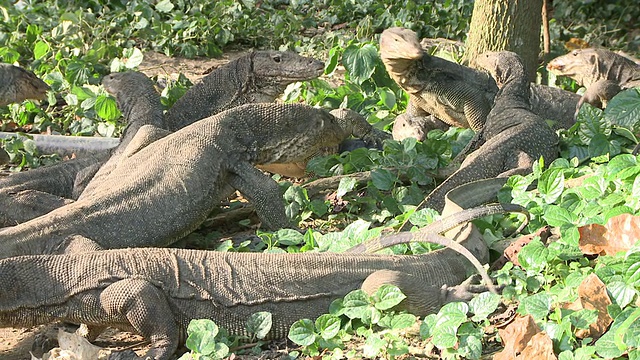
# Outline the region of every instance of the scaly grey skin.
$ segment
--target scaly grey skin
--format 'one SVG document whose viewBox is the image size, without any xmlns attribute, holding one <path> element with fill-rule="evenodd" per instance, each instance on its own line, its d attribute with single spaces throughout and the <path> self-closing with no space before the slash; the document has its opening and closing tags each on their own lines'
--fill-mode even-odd
<svg viewBox="0 0 640 360">
<path fill-rule="evenodd" d="M 264 227 L 270 229 L 289 227 L 279 186 L 269 177 L 253 167 L 254 164 L 286 163 L 303 161 L 325 148 L 336 146 L 355 131 L 348 115 L 340 120 L 324 110 L 300 104 L 249 104 L 231 109 L 200 121 L 142 147 L 132 141 L 117 166 L 106 179 L 87 196 L 38 218 L 0 231 L 0 258 L 28 254 L 62 253 L 69 247 L 82 249 L 83 238 L 92 240 L 105 249 L 129 247 L 166 246 L 197 228 L 226 194 L 226 186 L 231 185 L 253 203 Z M 154 130 L 153 126 L 143 126 L 138 133 Z M 149 161 L 162 155 L 164 161 Z"/>
<path fill-rule="evenodd" d="M 296 254 L 230 253 L 177 249 L 135 248 L 62 255 L 23 256 L 0 260 L 0 327 L 24 327 L 58 320 L 86 324 L 99 330 L 108 326 L 138 332 L 151 342 L 151 348 L 145 356 L 157 360 L 168 360 L 184 337 L 188 323 L 191 319 L 210 318 L 233 335 L 246 335 L 245 322 L 254 312 L 265 311 L 272 312 L 273 324 L 267 338 L 285 338 L 292 323 L 303 318 L 314 319 L 327 311 L 332 301 L 360 288 L 371 294 L 384 284 L 397 285 L 407 297 L 398 307 L 420 316 L 435 312 L 443 305 L 452 301 L 465 301 L 486 288 L 472 285 L 465 281 L 472 270 L 465 258 L 447 248 L 418 256 L 386 256 L 363 254 L 306 253 Z M 485 262 L 488 257 L 488 250 L 482 238 L 472 225 L 468 224 L 450 235 Z M 469 199 L 484 195 L 495 198 L 497 187 L 492 194 L 479 187 L 461 189 L 463 207 Z"/>
<path fill-rule="evenodd" d="M 301 56 L 293 52 L 267 50 L 252 52 L 228 63 L 209 74 L 185 93 L 168 111 L 166 115 L 167 129 L 175 131 L 199 120 L 237 106 L 249 103 L 270 103 L 283 93 L 287 85 L 295 82 L 315 79 L 323 73 L 324 63 L 315 59 Z"/>
<path fill-rule="evenodd" d="M 163 127 L 164 123 L 159 94 L 155 90 L 153 82 L 142 73 L 130 71 L 108 75 L 103 80 L 106 90 L 116 97 L 119 107 L 128 123 L 119 145 L 113 149 L 99 151 L 52 165 L 14 174 L 0 180 L 0 204 L 5 205 L 0 207 L 0 227 L 17 225 L 47 213 L 78 198 L 90 182 L 89 190 L 93 189 L 117 163 L 121 154 L 136 134 L 140 127 L 148 124 Z M 92 180 L 97 171 L 96 179 Z"/>
<path fill-rule="evenodd" d="M 483 72 L 426 54 L 415 32 L 402 28 L 390 28 L 382 33 L 380 47 L 381 57 L 391 77 L 410 94 L 410 102 L 406 113 L 399 116 L 394 124 L 393 133 L 394 139 L 401 140 L 406 137 L 414 137 L 419 140 L 424 140 L 428 132 L 433 129 L 445 129 L 450 125 L 462 127 L 470 127 L 476 131 L 482 128 L 498 90 L 494 81 Z M 570 92 L 542 85 L 530 84 L 529 101 L 531 110 L 546 120 L 550 120 L 554 129 L 569 128 L 574 122 L 573 115 L 575 107 L 580 97 Z"/>
<path fill-rule="evenodd" d="M 640 65 L 626 57 L 605 49 L 588 48 L 574 50 L 568 54 L 556 58 L 549 62 L 547 69 L 557 75 L 570 77 L 587 89 L 575 108 L 575 115 L 577 116 L 580 106 L 585 102 L 600 108 L 606 107 L 606 102 L 612 98 L 623 89 L 640 86 Z"/>
<path fill-rule="evenodd" d="M 541 117 L 529 110 L 529 86 L 521 59 L 513 52 L 489 52 L 478 57 L 477 64 L 492 72 L 500 89 L 479 140 L 480 147 L 465 158 L 460 168 L 428 195 L 421 207 L 429 207 L 439 211 L 443 210 L 445 195 L 448 191 L 471 181 L 495 177 L 507 177 L 514 174 L 524 174 L 529 173 L 534 162 L 543 156 L 545 164 L 548 164 L 558 156 L 558 139 L 556 134 Z"/>
<path fill-rule="evenodd" d="M 122 134 L 120 144 L 112 150 L 108 161 L 101 165 L 95 174 L 84 174 L 84 177 L 89 179 L 88 183 L 82 185 L 78 183 L 74 184 L 74 198 L 80 199 L 89 195 L 105 181 L 121 160 L 124 152 L 137 135 L 140 128 L 148 124 L 159 129 L 166 128 L 160 97 L 154 86 L 154 82 L 144 74 L 136 71 L 130 71 L 122 73 L 115 73 L 105 76 L 102 81 L 105 90 L 115 97 L 120 110 L 127 122 L 127 126 Z"/>
<path fill-rule="evenodd" d="M 254 102 L 273 102 L 282 92 L 287 85 L 293 82 L 313 79 L 322 73 L 324 64 L 311 58 L 303 57 L 291 52 L 265 51 L 255 51 L 214 70 L 185 94 L 167 113 L 166 121 L 171 129 L 176 129 L 219 112 L 241 105 Z M 44 168 L 39 168 L 33 171 L 14 174 L 8 183 L 5 179 L 0 179 L 0 189 L 12 188 L 11 192 L 16 192 L 16 186 L 21 183 L 25 184 L 19 190 L 35 190 L 72 199 L 77 199 L 93 176 L 108 156 L 104 151 L 97 151 L 99 159 L 86 159 L 81 161 L 81 166 L 63 163 Z M 0 227 L 13 225 L 32 219 L 34 215 L 42 215 L 56 208 L 59 201 L 44 200 L 41 207 L 35 197 L 31 196 L 27 198 L 35 201 L 26 204 L 33 204 L 33 211 L 3 213 L 0 208 Z M 147 88 L 128 92 L 119 92 L 117 97 L 119 102 L 141 105 L 134 98 L 140 94 L 149 94 Z M 151 115 L 161 111 L 161 105 L 151 105 L 147 108 L 140 106 L 136 113 Z M 64 178 L 64 182 L 56 183 L 47 181 L 36 189 L 28 186 L 44 178 Z M 42 146 L 52 148 L 56 147 L 63 148 L 70 146 L 58 143 L 47 145 L 46 139 L 41 139 Z M 10 201 L 12 196 L 4 195 L 4 190 L 0 190 L 0 202 Z M 83 172 L 77 174 L 70 173 L 71 169 Z M 76 189 L 72 186 L 77 176 Z M 45 193 L 43 198 L 50 198 Z M 79 160 L 71 160 L 77 164 Z"/>
</svg>

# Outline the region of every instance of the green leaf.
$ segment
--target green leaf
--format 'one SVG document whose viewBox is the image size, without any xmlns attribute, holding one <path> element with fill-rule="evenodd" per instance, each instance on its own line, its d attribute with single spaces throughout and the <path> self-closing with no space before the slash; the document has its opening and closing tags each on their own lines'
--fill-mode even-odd
<svg viewBox="0 0 640 360">
<path fill-rule="evenodd" d="M 275 234 L 275 238 L 280 244 L 288 246 L 291 245 L 298 245 L 304 242 L 304 235 L 297 231 L 293 229 L 286 228 L 278 230 Z"/>
<path fill-rule="evenodd" d="M 366 310 L 369 305 L 369 297 L 364 291 L 360 290 L 355 290 L 345 295 L 343 302 L 343 314 L 351 319 L 356 318 L 362 318 Z"/>
<path fill-rule="evenodd" d="M 634 286 L 626 283 L 622 281 L 612 281 L 607 284 L 607 289 L 611 294 L 615 300 L 615 301 L 620 307 L 624 308 L 632 302 L 636 294 L 636 290 Z"/>
<path fill-rule="evenodd" d="M 604 193 L 606 189 L 606 182 L 604 178 L 600 176 L 591 176 L 583 181 L 583 185 L 577 188 L 577 189 L 582 197 L 586 200 L 591 200 L 600 198 Z"/>
<path fill-rule="evenodd" d="M 610 142 L 606 135 L 598 133 L 594 134 L 589 143 L 588 147 L 589 157 L 597 157 L 603 155 L 617 155 L 612 153 L 612 151 Z"/>
<path fill-rule="evenodd" d="M 29 24 L 27 27 L 26 32 L 26 36 L 27 42 L 32 43 L 33 43 L 42 32 L 42 28 L 40 26 L 33 24 Z"/>
<path fill-rule="evenodd" d="M 248 333 L 255 334 L 256 338 L 260 339 L 264 339 L 272 328 L 272 314 L 269 312 L 262 311 L 264 312 L 257 312 L 251 315 L 247 321 L 246 325 L 246 329 Z"/>
<path fill-rule="evenodd" d="M 605 118 L 613 124 L 619 125 L 637 131 L 640 120 L 640 90 L 637 88 L 632 88 L 621 92 L 608 102 L 607 106 L 604 112 Z"/>
<path fill-rule="evenodd" d="M 349 177 L 345 177 L 340 180 L 338 188 L 336 194 L 336 196 L 340 198 L 342 197 L 350 191 L 354 189 L 357 183 L 357 179 Z"/>
<path fill-rule="evenodd" d="M 116 102 L 111 96 L 99 95 L 96 99 L 94 107 L 98 116 L 108 121 L 110 120 L 114 120 L 120 117 L 121 115 Z"/>
<path fill-rule="evenodd" d="M 345 68 L 348 72 L 351 80 L 360 85 L 361 84 L 372 76 L 375 70 L 376 65 L 379 61 L 379 58 L 377 48 L 371 44 L 366 44 L 361 47 L 354 45 L 349 46 L 344 50 L 342 61 Z"/>
<path fill-rule="evenodd" d="M 484 292 L 475 297 L 469 302 L 470 310 L 474 315 L 471 319 L 477 322 L 483 320 L 487 318 L 489 314 L 493 313 L 497 308 L 500 303 L 500 296 L 489 292 Z"/>
<path fill-rule="evenodd" d="M 86 87 L 82 86 L 82 87 L 78 86 L 74 86 L 71 91 L 74 95 L 76 95 L 78 100 L 83 101 L 90 98 L 95 98 L 96 94 L 90 89 Z"/>
<path fill-rule="evenodd" d="M 552 302 L 551 296 L 546 293 L 538 293 L 527 297 L 522 300 L 518 309 L 518 312 L 525 314 L 530 314 L 536 320 L 541 320 L 547 316 L 551 308 Z"/>
<path fill-rule="evenodd" d="M 551 205 L 547 207 L 545 212 L 543 216 L 549 225 L 553 226 L 560 227 L 564 225 L 571 225 L 577 222 L 577 216 L 565 209 L 559 206 Z"/>
<path fill-rule="evenodd" d="M 535 238 L 530 242 L 522 248 L 518 254 L 518 260 L 523 268 L 532 272 L 539 272 L 543 270 L 547 265 L 547 260 L 549 253 L 549 251 L 539 238 Z"/>
<path fill-rule="evenodd" d="M 446 348 L 451 348 L 456 345 L 458 341 L 458 337 L 454 334 L 447 332 L 441 331 L 443 332 L 438 332 L 433 335 L 432 339 L 432 343 L 441 349 Z"/>
<path fill-rule="evenodd" d="M 328 314 L 324 314 L 317 318 L 315 322 L 315 326 L 318 331 L 323 339 L 328 340 L 336 336 L 340 330 L 341 325 L 341 321 L 339 317 L 332 315 Z"/>
<path fill-rule="evenodd" d="M 569 320 L 574 327 L 581 329 L 588 329 L 589 325 L 593 323 L 597 320 L 598 316 L 598 311 L 596 310 L 582 309 L 574 312 L 569 315 Z"/>
<path fill-rule="evenodd" d="M 398 177 L 390 171 L 385 169 L 375 169 L 371 171 L 372 184 L 378 189 L 385 191 L 390 190 L 393 188 Z"/>
<path fill-rule="evenodd" d="M 374 305 L 377 309 L 382 310 L 387 310 L 397 305 L 406 298 L 406 297 L 397 286 L 387 284 L 380 286 L 374 295 Z"/>
<path fill-rule="evenodd" d="M 380 354 L 382 350 L 387 344 L 383 339 L 381 339 L 379 335 L 374 333 L 367 337 L 363 349 L 363 355 L 366 357 L 372 358 L 376 357 Z"/>
<path fill-rule="evenodd" d="M 329 51 L 328 58 L 325 64 L 324 74 L 328 74 L 332 73 L 335 69 L 338 63 L 339 57 L 339 47 L 332 47 Z"/>
<path fill-rule="evenodd" d="M 133 69 L 137 67 L 142 63 L 143 59 L 143 55 L 139 48 L 128 48 L 123 51 L 123 61 L 127 69 Z"/>
<path fill-rule="evenodd" d="M 562 193 L 564 189 L 564 174 L 563 169 L 557 168 L 551 168 L 544 172 L 540 178 L 538 184 L 538 189 L 543 196 L 544 199 L 547 204 L 550 204 L 554 202 L 559 198 Z"/>
<path fill-rule="evenodd" d="M 167 13 L 171 12 L 172 9 L 173 11 L 174 6 L 171 2 L 170 0 L 162 0 L 156 4 L 155 7 L 157 11 Z"/>
<path fill-rule="evenodd" d="M 627 346 L 632 347 L 638 347 L 640 340 L 638 336 L 640 335 L 640 322 L 637 320 L 640 319 L 640 308 L 635 308 L 631 314 L 622 322 L 615 332 L 615 337 L 614 342 L 619 350 L 625 350 Z"/>
<path fill-rule="evenodd" d="M 578 135 L 583 144 L 588 145 L 593 137 L 598 134 L 609 136 L 611 130 L 610 125 L 604 118 L 602 110 L 594 107 L 587 103 L 584 103 L 580 110 L 578 117 Z"/>
<path fill-rule="evenodd" d="M 378 95 L 379 95 L 381 100 L 385 107 L 391 110 L 395 107 L 396 103 L 396 97 L 394 92 L 387 88 L 377 88 Z"/>
<path fill-rule="evenodd" d="M 423 320 L 420 326 L 420 335 L 423 340 L 428 338 L 432 336 L 433 331 L 432 330 L 435 325 L 437 319 L 437 315 L 435 314 L 428 314 Z"/>
<path fill-rule="evenodd" d="M 415 324 L 417 319 L 415 315 L 406 313 L 402 314 L 399 314 L 392 317 L 390 321 L 390 329 L 394 330 L 407 328 Z"/>
<path fill-rule="evenodd" d="M 37 153 L 37 147 L 36 143 L 33 139 L 27 138 L 22 139 L 22 144 L 25 152 L 32 155 L 36 155 Z"/>
<path fill-rule="evenodd" d="M 42 58 L 49 52 L 50 48 L 48 44 L 42 41 L 37 41 L 34 47 L 34 58 L 36 59 L 40 59 Z"/>
<path fill-rule="evenodd" d="M 308 346 L 315 343 L 317 335 L 314 331 L 314 324 L 311 320 L 307 319 L 302 319 L 295 322 L 291 327 L 288 335 L 288 339 L 300 346 Z"/>
<path fill-rule="evenodd" d="M 216 350 L 216 345 L 215 338 L 219 330 L 217 325 L 211 319 L 201 319 L 197 320 L 191 320 L 187 329 L 188 337 L 186 341 L 186 346 L 191 350 L 203 355 L 208 355 L 214 353 Z"/>
<path fill-rule="evenodd" d="M 480 359 L 482 354 L 482 342 L 478 336 L 464 336 L 460 338 L 460 350 L 464 358 L 471 359 Z"/>
</svg>

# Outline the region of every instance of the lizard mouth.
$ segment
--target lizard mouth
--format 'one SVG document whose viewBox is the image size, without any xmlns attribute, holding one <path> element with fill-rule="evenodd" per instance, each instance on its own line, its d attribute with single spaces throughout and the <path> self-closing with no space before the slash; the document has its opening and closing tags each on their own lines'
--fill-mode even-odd
<svg viewBox="0 0 640 360">
<path fill-rule="evenodd" d="M 562 71 L 564 69 L 564 65 L 560 64 L 556 64 L 550 63 L 547 65 L 547 69 L 550 70 L 555 70 Z"/>
</svg>

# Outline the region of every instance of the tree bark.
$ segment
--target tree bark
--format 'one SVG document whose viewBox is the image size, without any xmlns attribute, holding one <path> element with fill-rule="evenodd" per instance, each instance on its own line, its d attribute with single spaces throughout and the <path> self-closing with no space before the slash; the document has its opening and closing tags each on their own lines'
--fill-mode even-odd
<svg viewBox="0 0 640 360">
<path fill-rule="evenodd" d="M 466 44 L 466 50 L 464 61 L 474 68 L 474 59 L 480 54 L 486 51 L 500 51 L 505 50 L 512 51 L 520 55 L 524 60 L 528 75 L 531 81 L 535 81 L 538 64 L 538 58 L 540 51 L 540 40 L 542 17 L 542 6 L 543 0 L 476 0 L 474 6 L 471 22 Z"/>
</svg>

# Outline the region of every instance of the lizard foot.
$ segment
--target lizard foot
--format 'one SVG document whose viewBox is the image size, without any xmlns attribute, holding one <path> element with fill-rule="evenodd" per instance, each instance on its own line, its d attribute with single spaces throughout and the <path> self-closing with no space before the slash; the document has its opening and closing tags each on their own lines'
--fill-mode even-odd
<svg viewBox="0 0 640 360">
<path fill-rule="evenodd" d="M 31 353 L 35 356 L 40 357 L 44 354 L 57 347 L 58 347 L 58 340 L 54 337 L 53 337 L 46 333 L 39 333 L 35 335 L 33 343 L 31 349 Z"/>
<path fill-rule="evenodd" d="M 479 281 L 483 279 L 477 274 L 474 274 L 466 280 L 460 284 L 455 286 L 450 286 L 444 285 L 441 290 L 446 291 L 446 302 L 466 301 L 470 300 L 477 295 L 484 292 L 489 291 L 489 287 L 484 284 L 478 284 Z M 498 287 L 499 292 L 503 287 Z"/>
</svg>

